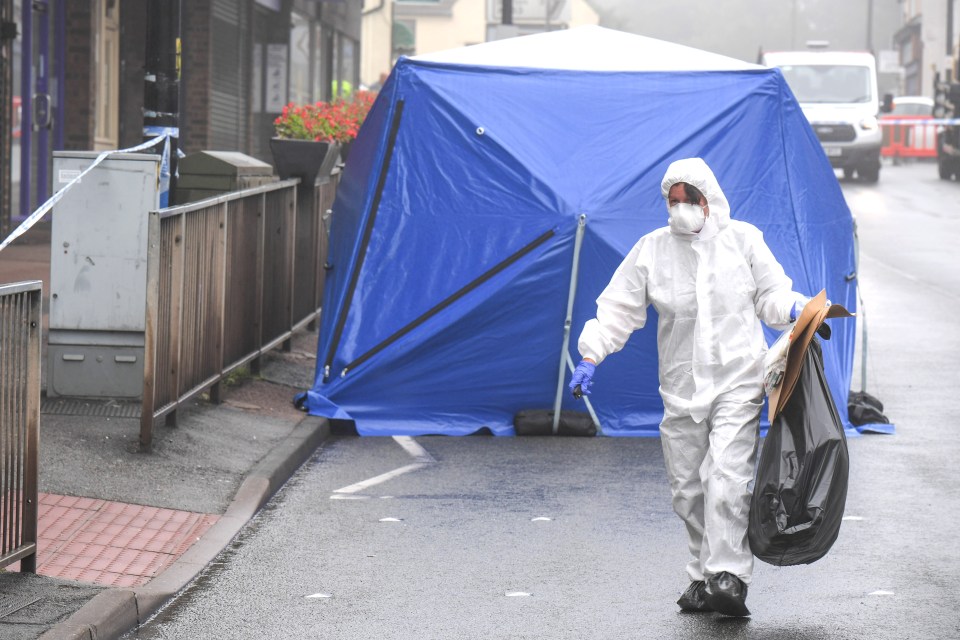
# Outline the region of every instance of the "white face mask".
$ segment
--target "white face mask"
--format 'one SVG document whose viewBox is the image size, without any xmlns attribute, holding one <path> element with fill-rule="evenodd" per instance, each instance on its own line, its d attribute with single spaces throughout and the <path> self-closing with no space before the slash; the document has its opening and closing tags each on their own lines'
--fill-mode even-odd
<svg viewBox="0 0 960 640">
<path fill-rule="evenodd" d="M 681 233 L 690 234 L 699 232 L 702 228 L 705 222 L 705 214 L 702 206 L 686 203 L 677 203 L 669 208 L 669 226 L 675 231 Z"/>
</svg>

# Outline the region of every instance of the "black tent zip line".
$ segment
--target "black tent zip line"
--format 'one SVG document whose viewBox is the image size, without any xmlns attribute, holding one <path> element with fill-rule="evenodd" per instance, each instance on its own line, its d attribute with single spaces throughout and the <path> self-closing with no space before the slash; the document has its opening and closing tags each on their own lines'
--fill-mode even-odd
<svg viewBox="0 0 960 640">
<path fill-rule="evenodd" d="M 394 150 L 404 106 L 404 100 L 399 100 L 396 104 L 391 124 L 386 151 L 383 158 L 374 197 L 364 231 L 357 260 L 351 275 L 344 302 L 340 309 L 334 332 L 325 363 L 323 377 L 324 382 L 328 381 L 331 366 L 342 335 L 346 319 L 371 237 L 393 155 Z"/>
<path fill-rule="evenodd" d="M 391 344 L 405 335 L 491 278 L 507 268 L 538 247 L 555 235 L 555 230 L 549 230 L 522 248 L 479 276 L 403 327 L 355 360 L 347 364 L 341 372 L 341 376 L 365 362 Z"/>
</svg>

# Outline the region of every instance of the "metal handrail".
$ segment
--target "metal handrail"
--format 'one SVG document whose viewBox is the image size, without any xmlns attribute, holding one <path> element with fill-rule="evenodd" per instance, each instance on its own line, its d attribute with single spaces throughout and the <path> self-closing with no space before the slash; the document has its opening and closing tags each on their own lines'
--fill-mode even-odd
<svg viewBox="0 0 960 640">
<path fill-rule="evenodd" d="M 140 448 L 150 450 L 154 423 L 161 417 L 175 423 L 178 408 L 189 399 L 209 389 L 211 401 L 219 402 L 221 381 L 235 369 L 249 364 L 256 372 L 262 354 L 283 344 L 286 349 L 293 331 L 314 324 L 319 315 L 323 287 L 322 266 L 325 262 L 326 238 L 323 214 L 333 203 L 338 175 L 313 187 L 301 185 L 295 178 L 150 212 L 148 222 L 147 287 L 143 392 L 141 413 Z"/>
<path fill-rule="evenodd" d="M 0 568 L 20 560 L 20 571 L 35 573 L 37 552 L 39 420 L 40 415 L 42 304 L 42 283 L 37 281 L 0 285 L 0 405 Z"/>
</svg>

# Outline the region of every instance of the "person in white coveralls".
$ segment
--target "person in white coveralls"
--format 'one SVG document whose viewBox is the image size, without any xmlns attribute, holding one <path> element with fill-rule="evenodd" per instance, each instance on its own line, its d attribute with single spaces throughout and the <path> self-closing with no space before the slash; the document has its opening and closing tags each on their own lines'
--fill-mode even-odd
<svg viewBox="0 0 960 640">
<path fill-rule="evenodd" d="M 660 432 L 674 510 L 686 525 L 691 558 L 686 568 L 691 583 L 677 602 L 683 611 L 712 611 L 735 616 L 750 615 L 745 602 L 754 564 L 746 532 L 751 495 L 748 486 L 754 476 L 763 393 L 763 358 L 766 348 L 761 322 L 782 330 L 794 320 L 808 298 L 792 290 L 792 282 L 763 240 L 762 232 L 749 223 L 731 219 L 730 206 L 711 169 L 700 157 L 673 161 L 662 180 L 661 190 L 669 212 L 668 225 L 643 236 L 626 256 L 597 301 L 597 316 L 586 323 L 579 339 L 580 361 L 569 387 L 589 395 L 595 369 L 605 358 L 621 349 L 632 333 L 646 324 L 648 304 L 656 308 L 660 393 L 665 407 Z"/>
</svg>

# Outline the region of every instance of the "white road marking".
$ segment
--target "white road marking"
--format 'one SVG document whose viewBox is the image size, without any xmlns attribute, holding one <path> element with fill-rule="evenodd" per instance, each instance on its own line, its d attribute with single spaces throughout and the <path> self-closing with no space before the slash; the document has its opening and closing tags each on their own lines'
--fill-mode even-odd
<svg viewBox="0 0 960 640">
<path fill-rule="evenodd" d="M 387 517 L 379 519 L 379 522 L 402 522 L 402 519 L 393 517 Z"/>
<path fill-rule="evenodd" d="M 844 516 L 841 521 L 863 521 L 864 519 L 863 517 L 857 516 Z"/>
<path fill-rule="evenodd" d="M 368 488 L 387 481 L 409 472 L 418 470 L 437 461 L 410 436 L 393 436 L 394 440 L 418 462 L 407 465 L 365 480 L 334 490 L 333 494 L 355 494 Z M 331 496 L 331 499 L 347 499 L 341 497 Z"/>
<path fill-rule="evenodd" d="M 507 597 L 529 597 L 533 594 L 526 592 L 516 591 L 514 592 L 506 592 L 505 595 Z"/>
<path fill-rule="evenodd" d="M 330 500 L 366 500 L 370 499 L 370 496 L 358 495 L 345 495 L 335 494 L 330 496 Z"/>
<path fill-rule="evenodd" d="M 545 521 L 550 522 L 548 521 L 552 521 L 552 518 L 546 517 L 535 517 L 530 521 L 534 522 Z"/>
<path fill-rule="evenodd" d="M 331 598 L 332 596 L 331 594 L 319 593 L 308 595 L 304 597 L 306 598 Z"/>
<path fill-rule="evenodd" d="M 410 436 L 393 436 L 393 439 L 413 457 L 419 462 L 432 463 L 437 462 L 425 449 Z"/>
<path fill-rule="evenodd" d="M 894 592 L 890 591 L 882 590 L 878 590 L 873 592 L 867 595 L 874 596 L 889 596 L 894 595 Z"/>
<path fill-rule="evenodd" d="M 362 481 L 335 490 L 334 493 L 339 494 L 350 494 L 357 493 L 372 486 L 385 482 L 399 476 L 426 467 L 427 463 L 413 463 Z"/>
</svg>

